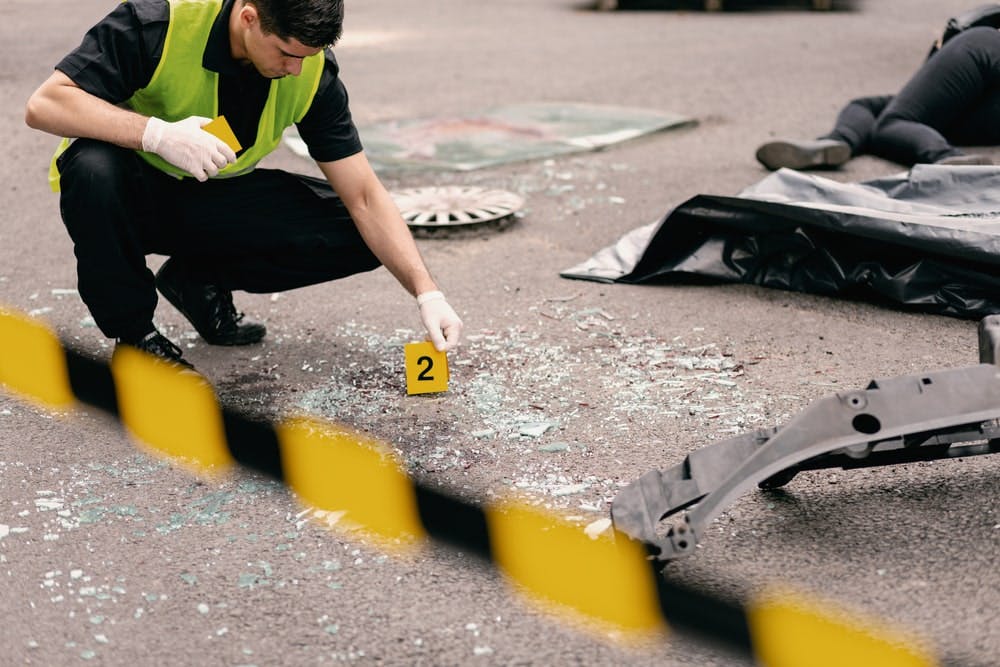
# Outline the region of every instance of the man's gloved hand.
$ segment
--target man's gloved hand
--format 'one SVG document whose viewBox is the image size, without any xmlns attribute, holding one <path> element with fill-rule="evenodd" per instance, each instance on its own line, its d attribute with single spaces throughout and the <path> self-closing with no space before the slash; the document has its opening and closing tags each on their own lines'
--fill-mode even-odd
<svg viewBox="0 0 1000 667">
<path fill-rule="evenodd" d="M 417 295 L 417 301 L 420 311 L 421 319 L 429 335 L 431 341 L 438 351 L 446 351 L 458 344 L 463 326 L 461 320 L 440 291 L 431 291 Z"/>
<path fill-rule="evenodd" d="M 201 128 L 212 120 L 204 117 L 192 116 L 182 120 L 170 123 L 155 117 L 149 118 L 142 137 L 142 150 L 155 153 L 171 164 L 189 173 L 201 182 L 215 175 L 228 164 L 235 162 L 236 157 L 232 149 L 219 139 Z"/>
</svg>

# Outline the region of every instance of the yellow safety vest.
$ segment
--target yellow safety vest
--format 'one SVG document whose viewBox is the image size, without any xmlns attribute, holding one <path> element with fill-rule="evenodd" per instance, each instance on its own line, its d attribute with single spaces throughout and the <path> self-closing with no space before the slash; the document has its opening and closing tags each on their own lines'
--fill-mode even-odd
<svg viewBox="0 0 1000 667">
<path fill-rule="evenodd" d="M 137 112 L 172 122 L 195 115 L 213 118 L 218 115 L 218 74 L 202 67 L 203 54 L 215 19 L 221 8 L 222 0 L 169 0 L 170 18 L 159 64 L 146 87 L 137 91 L 124 105 Z M 252 146 L 246 147 L 234 163 L 219 171 L 217 178 L 234 176 L 249 171 L 280 144 L 283 131 L 304 116 L 310 107 L 319 84 L 325 57 L 323 51 L 304 59 L 301 74 L 271 80 L 269 93 L 260 118 L 256 140 Z M 162 171 L 180 177 L 191 177 L 188 173 L 174 166 L 152 152 L 136 151 L 145 161 Z M 59 177 L 56 160 L 69 144 L 69 139 L 63 139 L 52 159 L 49 178 L 53 191 L 59 192 Z"/>
</svg>

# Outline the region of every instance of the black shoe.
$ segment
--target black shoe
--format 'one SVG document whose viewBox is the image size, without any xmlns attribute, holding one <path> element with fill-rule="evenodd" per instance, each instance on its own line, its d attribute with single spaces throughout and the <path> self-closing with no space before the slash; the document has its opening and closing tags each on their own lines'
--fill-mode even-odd
<svg viewBox="0 0 1000 667">
<path fill-rule="evenodd" d="M 764 144 L 756 151 L 756 159 L 767 168 L 773 170 L 781 168 L 800 169 L 837 167 L 847 162 L 851 156 L 850 146 L 844 142 L 830 139 L 803 141 L 780 140 Z"/>
<path fill-rule="evenodd" d="M 155 330 L 135 342 L 128 342 L 121 339 L 116 340 L 116 348 L 121 345 L 128 345 L 141 351 L 182 367 L 182 370 L 187 369 L 194 371 L 194 366 L 182 358 L 182 349 L 176 345 L 157 331 Z"/>
<path fill-rule="evenodd" d="M 210 344 L 231 346 L 246 345 L 259 342 L 266 334 L 265 325 L 255 322 L 240 323 L 244 317 L 243 313 L 236 313 L 231 291 L 187 280 L 176 262 L 167 260 L 156 275 L 156 287 L 165 298 L 186 317 L 205 341 Z"/>
</svg>

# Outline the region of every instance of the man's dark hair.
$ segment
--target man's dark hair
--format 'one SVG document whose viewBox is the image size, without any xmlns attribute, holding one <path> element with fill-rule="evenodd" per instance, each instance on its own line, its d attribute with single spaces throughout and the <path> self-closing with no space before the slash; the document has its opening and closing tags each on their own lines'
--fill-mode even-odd
<svg viewBox="0 0 1000 667">
<path fill-rule="evenodd" d="M 265 33 L 274 34 L 283 40 L 294 39 L 306 46 L 316 48 L 334 45 L 341 36 L 343 24 L 344 10 L 343 0 L 245 0 L 246 3 L 256 7 L 261 23 L 261 28 Z"/>
</svg>

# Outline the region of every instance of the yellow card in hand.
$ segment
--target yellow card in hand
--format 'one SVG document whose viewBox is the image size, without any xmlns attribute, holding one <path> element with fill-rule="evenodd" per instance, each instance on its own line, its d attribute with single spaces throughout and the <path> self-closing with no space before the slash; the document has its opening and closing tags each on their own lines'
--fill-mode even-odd
<svg viewBox="0 0 1000 667">
<path fill-rule="evenodd" d="M 404 348 L 407 388 L 407 393 L 411 395 L 447 391 L 448 386 L 449 374 L 446 354 L 435 349 L 432 343 L 426 342 L 406 344 Z"/>
<path fill-rule="evenodd" d="M 239 152 L 242 147 L 224 116 L 220 115 L 210 122 L 202 127 L 202 129 L 214 135 L 225 143 L 235 152 Z"/>
</svg>

